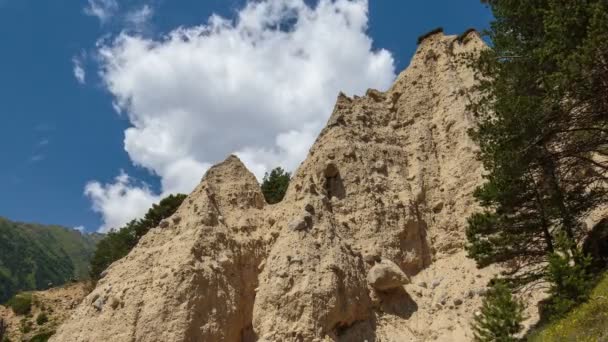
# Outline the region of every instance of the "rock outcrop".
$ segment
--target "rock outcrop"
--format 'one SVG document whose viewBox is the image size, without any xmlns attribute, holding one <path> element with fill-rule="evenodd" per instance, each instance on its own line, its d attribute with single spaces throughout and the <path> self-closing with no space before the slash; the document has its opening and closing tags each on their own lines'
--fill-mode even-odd
<svg viewBox="0 0 608 342">
<path fill-rule="evenodd" d="M 208 171 L 202 181 L 172 217 L 148 233 L 128 256 L 112 265 L 98 285 L 51 341 L 421 341 L 435 339 L 453 341 L 470 339 L 469 322 L 481 297 L 470 289 L 483 289 L 493 270 L 478 271 L 463 253 L 465 219 L 475 208 L 471 192 L 481 181 L 482 167 L 475 157 L 475 146 L 466 133 L 474 121 L 466 109 L 469 90 L 474 83 L 472 72 L 462 62 L 463 55 L 486 48 L 476 32 L 470 32 L 462 39 L 437 33 L 426 38 L 420 45 L 409 67 L 399 75 L 393 87 L 386 92 L 369 90 L 364 98 L 339 95 L 333 114 L 293 178 L 283 202 L 267 206 L 256 179 L 234 155 Z M 369 271 L 377 275 L 370 282 Z M 412 283 L 402 287 L 409 277 Z"/>
<path fill-rule="evenodd" d="M 0 321 L 4 321 L 6 325 L 5 341 L 30 341 L 37 337 L 39 341 L 43 335 L 49 336 L 70 316 L 72 312 L 83 299 L 90 292 L 92 285 L 90 282 L 76 282 L 42 291 L 34 291 L 26 292 L 32 296 L 32 304 L 29 313 L 19 315 L 14 313 L 11 308 L 0 305 Z"/>
<path fill-rule="evenodd" d="M 382 260 L 381 262 L 373 266 L 368 273 L 367 280 L 370 286 L 379 291 L 384 291 L 399 288 L 409 283 L 409 279 L 401 269 L 394 263 L 388 260 Z"/>
</svg>

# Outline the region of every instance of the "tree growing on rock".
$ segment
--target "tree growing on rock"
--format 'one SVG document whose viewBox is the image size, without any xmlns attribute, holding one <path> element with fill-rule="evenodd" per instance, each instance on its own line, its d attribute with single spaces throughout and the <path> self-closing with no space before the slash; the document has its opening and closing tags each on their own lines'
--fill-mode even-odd
<svg viewBox="0 0 608 342">
<path fill-rule="evenodd" d="M 556 253 L 567 253 L 573 263 L 582 267 L 584 261 L 577 247 L 585 235 L 584 220 L 592 210 L 605 203 L 607 199 L 608 161 L 608 78 L 608 2 L 599 0 L 581 1 L 509 1 L 485 0 L 495 18 L 488 33 L 493 49 L 486 49 L 471 63 L 477 72 L 479 97 L 475 98 L 469 109 L 478 117 L 478 124 L 470 134 L 480 147 L 479 157 L 487 171 L 486 183 L 475 191 L 475 197 L 484 209 L 470 218 L 467 233 L 469 254 L 482 266 L 497 263 L 507 266 L 507 277 L 521 285 L 543 279 L 554 282 L 547 265 Z M 556 244 L 558 235 L 566 240 L 565 247 L 557 251 Z"/>
<path fill-rule="evenodd" d="M 91 279 L 96 280 L 100 279 L 102 272 L 115 261 L 120 259 L 127 255 L 137 244 L 140 239 L 151 229 L 159 225 L 162 220 L 169 217 L 174 214 L 186 197 L 183 193 L 175 195 L 171 195 L 161 200 L 158 204 L 154 204 L 148 211 L 142 219 L 136 219 L 131 221 L 121 228 L 110 231 L 98 244 L 90 263 L 91 267 L 90 272 Z"/>
<path fill-rule="evenodd" d="M 290 173 L 286 171 L 280 167 L 277 167 L 269 172 L 271 173 L 266 172 L 262 182 L 261 189 L 268 204 L 276 204 L 282 200 L 287 190 L 291 177 Z"/>
</svg>

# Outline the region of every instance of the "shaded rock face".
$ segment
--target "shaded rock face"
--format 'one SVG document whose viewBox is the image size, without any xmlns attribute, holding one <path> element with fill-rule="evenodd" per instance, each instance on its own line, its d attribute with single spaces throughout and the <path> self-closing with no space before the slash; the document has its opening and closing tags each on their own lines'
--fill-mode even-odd
<svg viewBox="0 0 608 342">
<path fill-rule="evenodd" d="M 466 111 L 466 92 L 473 84 L 473 74 L 460 63 L 463 54 L 485 48 L 476 33 L 471 33 L 460 43 L 455 36 L 433 35 L 422 43 L 411 63 L 386 93 L 370 89 L 365 97 L 349 98 L 341 94 L 326 127 L 295 174 L 283 202 L 272 206 L 266 204 L 255 178 L 234 155 L 210 169 L 172 218 L 148 233 L 128 256 L 112 265 L 97 287 L 75 311 L 71 319 L 59 329 L 54 341 L 269 341 L 394 340 L 424 339 L 425 331 L 412 329 L 409 320 L 415 312 L 423 310 L 403 288 L 379 299 L 368 285 L 367 274 L 378 261 L 387 260 L 406 276 L 412 277 L 436 263 L 451 258 L 463 246 L 465 217 L 474 209 L 471 191 L 481 180 L 481 168 L 474 155 L 475 148 L 466 133 L 472 122 Z"/>
<path fill-rule="evenodd" d="M 381 262 L 373 266 L 368 273 L 367 278 L 368 284 L 377 290 L 384 291 L 401 287 L 404 285 L 409 283 L 409 279 L 401 269 L 394 263 L 388 260 L 382 260 Z"/>
</svg>

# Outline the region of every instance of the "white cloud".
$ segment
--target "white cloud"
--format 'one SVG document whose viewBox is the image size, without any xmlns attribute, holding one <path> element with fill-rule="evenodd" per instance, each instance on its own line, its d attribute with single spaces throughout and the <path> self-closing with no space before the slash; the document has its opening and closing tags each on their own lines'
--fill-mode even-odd
<svg viewBox="0 0 608 342">
<path fill-rule="evenodd" d="M 116 0 L 87 0 L 87 7 L 85 7 L 84 12 L 86 15 L 93 16 L 98 18 L 102 24 L 105 24 L 117 11 L 119 7 Z"/>
<path fill-rule="evenodd" d="M 128 26 L 139 32 L 146 30 L 150 20 L 154 14 L 153 9 L 149 5 L 145 4 L 141 8 L 128 12 L 125 16 L 125 20 Z"/>
<path fill-rule="evenodd" d="M 29 158 L 29 162 L 32 163 L 37 163 L 43 161 L 45 159 L 45 155 L 41 154 L 35 154 Z"/>
<path fill-rule="evenodd" d="M 338 93 L 361 94 L 368 88 L 387 89 L 395 78 L 393 58 L 387 50 L 372 50 L 372 41 L 367 35 L 368 5 L 366 0 L 321 0 L 316 7 L 310 7 L 302 0 L 267 0 L 248 3 L 233 21 L 213 15 L 205 25 L 176 29 L 158 41 L 124 33 L 100 45 L 101 77 L 115 99 L 115 107 L 127 116 L 132 126 L 125 131 L 124 146 L 134 164 L 144 167 L 161 178 L 163 194 L 174 192 L 190 192 L 210 165 L 222 160 L 230 153 L 237 153 L 258 178 L 271 168 L 280 165 L 293 171 L 302 160 L 330 114 Z M 112 184 L 90 183 L 87 192 L 93 200 L 94 208 L 104 216 L 104 227 L 117 226 L 142 213 L 143 203 L 160 198 L 146 189 L 118 181 Z M 116 195 L 115 187 L 125 190 Z M 140 196 L 131 196 L 136 190 Z"/>
<path fill-rule="evenodd" d="M 73 227 L 73 229 L 81 233 L 82 234 L 86 233 L 84 232 L 86 231 L 84 226 L 80 225 L 80 226 Z"/>
<path fill-rule="evenodd" d="M 106 232 L 114 228 L 119 228 L 132 219 L 141 216 L 147 211 L 151 204 L 159 201 L 160 197 L 153 194 L 147 186 L 138 186 L 133 179 L 121 171 L 120 175 L 116 177 L 113 183 L 104 185 L 96 181 L 90 182 L 86 185 L 84 193 L 92 200 L 93 206 L 93 210 L 103 215 L 103 224 L 99 229 L 100 232 Z"/>
<path fill-rule="evenodd" d="M 76 79 L 80 84 L 85 84 L 86 80 L 86 73 L 83 67 L 81 58 L 77 57 L 73 57 L 72 59 L 73 67 L 73 72 Z"/>
</svg>

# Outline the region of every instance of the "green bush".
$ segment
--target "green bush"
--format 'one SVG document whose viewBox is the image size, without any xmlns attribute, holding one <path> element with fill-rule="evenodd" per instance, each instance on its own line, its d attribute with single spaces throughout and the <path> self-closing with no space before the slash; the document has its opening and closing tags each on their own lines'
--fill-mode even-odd
<svg viewBox="0 0 608 342">
<path fill-rule="evenodd" d="M 291 177 L 290 173 L 281 168 L 282 167 L 277 167 L 270 172 L 265 174 L 261 187 L 261 189 L 268 204 L 276 204 L 282 200 L 287 190 Z"/>
<path fill-rule="evenodd" d="M 515 336 L 522 330 L 523 312 L 523 303 L 512 296 L 511 290 L 503 281 L 496 281 L 484 299 L 481 310 L 481 315 L 476 316 L 472 325 L 474 336 L 474 340 L 480 342 L 513 342 L 518 340 Z"/>
<path fill-rule="evenodd" d="M 567 239 L 562 236 L 558 237 L 558 245 L 561 252 L 550 255 L 549 260 L 548 275 L 547 279 L 550 284 L 549 294 L 551 295 L 547 302 L 547 313 L 549 319 L 555 319 L 563 316 L 574 307 L 586 301 L 593 287 L 593 279 L 589 271 L 591 263 L 591 259 L 583 255 L 581 251 L 575 247 L 570 249 L 565 247 L 570 245 Z"/>
<path fill-rule="evenodd" d="M 37 317 L 36 319 L 36 323 L 39 325 L 43 325 L 49 321 L 47 314 L 45 312 L 41 312 Z"/>
<path fill-rule="evenodd" d="M 0 318 L 0 341 L 4 342 L 5 338 L 6 331 L 7 329 L 7 325 L 4 319 Z M 7 336 L 6 338 L 8 338 Z"/>
<path fill-rule="evenodd" d="M 30 339 L 30 342 L 47 342 L 50 338 L 52 336 L 55 334 L 55 331 L 50 331 L 46 332 L 40 333 L 34 336 Z"/>
<path fill-rule="evenodd" d="M 32 304 L 33 296 L 29 293 L 21 293 L 12 297 L 6 304 L 6 306 L 11 308 L 13 312 L 17 315 L 26 315 L 30 313 Z"/>
<path fill-rule="evenodd" d="M 21 323 L 20 327 L 20 331 L 24 334 L 26 334 L 32 331 L 32 322 L 27 319 L 28 318 L 23 318 L 20 323 Z"/>
<path fill-rule="evenodd" d="M 158 226 L 162 220 L 167 218 L 174 214 L 186 197 L 183 193 L 175 195 L 170 195 L 151 207 L 142 219 L 135 219 L 128 223 L 123 227 L 108 233 L 103 239 L 98 242 L 95 252 L 90 263 L 90 276 L 92 280 L 96 281 L 100 279 L 103 272 L 114 262 L 126 256 L 137 244 L 140 238 L 146 234 L 151 229 Z"/>
<path fill-rule="evenodd" d="M 608 273 L 605 273 L 597 285 L 590 294 L 588 301 L 574 308 L 562 318 L 551 322 L 538 328 L 532 332 L 527 340 L 531 342 L 558 341 L 605 341 L 608 336 L 608 302 Z"/>
</svg>

